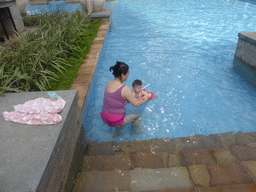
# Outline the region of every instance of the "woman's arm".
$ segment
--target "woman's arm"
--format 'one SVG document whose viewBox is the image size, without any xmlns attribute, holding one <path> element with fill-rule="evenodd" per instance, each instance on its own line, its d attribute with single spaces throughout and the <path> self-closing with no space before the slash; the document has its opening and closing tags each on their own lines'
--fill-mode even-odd
<svg viewBox="0 0 256 192">
<path fill-rule="evenodd" d="M 122 89 L 121 93 L 122 97 L 130 102 L 134 107 L 138 107 L 142 105 L 148 101 L 148 94 L 147 94 L 142 98 L 144 99 L 137 100 L 134 96 L 131 90 L 128 86 L 126 86 Z"/>
</svg>

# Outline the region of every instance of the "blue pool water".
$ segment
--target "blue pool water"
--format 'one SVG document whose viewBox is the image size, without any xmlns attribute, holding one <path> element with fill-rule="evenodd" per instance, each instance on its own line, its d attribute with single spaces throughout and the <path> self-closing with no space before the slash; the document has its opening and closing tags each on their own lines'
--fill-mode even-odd
<svg viewBox="0 0 256 192">
<path fill-rule="evenodd" d="M 107 9 L 112 9 L 112 28 L 106 38 L 92 82 L 82 115 L 83 123 L 86 137 L 90 140 L 123 142 L 136 139 L 145 140 L 156 138 L 170 138 L 183 137 L 200 134 L 205 135 L 228 132 L 251 132 L 255 131 L 256 122 L 255 118 L 256 110 L 256 104 L 255 89 L 245 81 L 236 73 L 231 68 L 238 39 L 238 32 L 255 31 L 256 21 L 256 1 L 214 0 L 195 1 L 187 0 L 120 0 L 107 2 Z M 123 130 L 124 134 L 112 139 L 115 128 L 110 128 L 102 122 L 100 114 L 103 103 L 104 89 L 107 82 L 113 79 L 113 75 L 109 71 L 109 67 L 115 64 L 117 60 L 125 62 L 130 66 L 130 74 L 128 79 L 124 84 L 131 88 L 132 81 L 137 78 L 142 79 L 144 85 L 148 85 L 147 90 L 153 92 L 158 96 L 158 100 L 152 100 L 141 107 L 135 108 L 130 105 L 126 108 L 128 114 L 138 110 L 142 116 L 141 127 L 145 130 L 141 133 L 136 135 L 132 134 L 131 125 L 126 126 Z M 29 12 L 40 12 L 41 8 L 48 11 L 60 9 L 72 12 L 81 8 L 80 4 L 67 4 L 63 1 L 55 1 L 43 6 L 30 6 Z"/>
<path fill-rule="evenodd" d="M 255 31 L 256 21 L 256 6 L 253 1 L 217 0 L 192 1 L 188 0 L 149 0 L 145 1 L 135 0 L 120 0 L 115 2 L 107 2 L 107 8 L 112 10 L 112 30 L 107 35 L 93 79 L 82 115 L 83 123 L 86 133 L 86 137 L 90 140 L 123 142 L 136 139 L 145 140 L 156 138 L 167 138 L 184 137 L 199 134 L 205 135 L 228 132 L 251 132 L 255 131 L 256 122 L 255 118 L 256 110 L 256 105 L 255 89 L 245 81 L 236 73 L 231 68 L 238 39 L 238 32 Z M 123 129 L 124 134 L 114 139 L 111 134 L 116 130 L 109 127 L 102 122 L 100 114 L 103 103 L 104 89 L 107 82 L 114 78 L 109 69 L 117 60 L 127 63 L 130 67 L 130 74 L 128 79 L 124 84 L 131 88 L 132 81 L 137 78 L 142 79 L 144 85 L 150 84 L 147 90 L 155 93 L 159 98 L 151 101 L 137 109 L 128 104 L 126 113 L 132 113 L 136 110 L 140 111 L 142 116 L 141 127 L 145 130 L 141 133 L 136 135 L 132 134 L 131 124 Z"/>
<path fill-rule="evenodd" d="M 75 12 L 77 10 L 82 10 L 80 3 L 73 3 L 65 4 L 67 3 L 63 0 L 64 1 L 48 1 L 48 4 L 44 5 L 29 5 L 29 8 L 27 13 L 28 15 L 39 14 L 43 12 L 47 12 L 50 13 L 56 11 L 67 11 L 71 13 Z M 28 1 L 29 3 L 29 0 Z"/>
</svg>

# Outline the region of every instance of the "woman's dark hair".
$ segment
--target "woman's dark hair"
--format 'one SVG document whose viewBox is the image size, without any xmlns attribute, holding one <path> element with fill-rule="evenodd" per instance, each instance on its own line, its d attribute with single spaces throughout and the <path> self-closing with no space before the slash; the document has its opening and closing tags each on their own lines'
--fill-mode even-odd
<svg viewBox="0 0 256 192">
<path fill-rule="evenodd" d="M 129 66 L 123 62 L 121 62 L 117 61 L 117 62 L 114 66 L 110 67 L 110 71 L 113 70 L 113 73 L 112 73 L 115 77 L 119 77 L 123 74 L 126 75 L 129 69 Z"/>
<path fill-rule="evenodd" d="M 132 86 L 135 87 L 137 85 L 142 86 L 142 81 L 138 79 L 137 79 L 133 81 Z"/>
</svg>

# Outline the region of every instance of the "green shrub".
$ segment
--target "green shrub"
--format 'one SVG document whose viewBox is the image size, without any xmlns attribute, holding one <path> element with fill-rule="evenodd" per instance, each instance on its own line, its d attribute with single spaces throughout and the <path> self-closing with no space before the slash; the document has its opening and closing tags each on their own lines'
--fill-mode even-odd
<svg viewBox="0 0 256 192">
<path fill-rule="evenodd" d="M 25 26 L 37 26 L 38 30 L 34 33 L 30 33 L 23 37 L 18 34 L 19 38 L 18 42 L 7 47 L 0 52 L 0 93 L 11 92 L 57 90 L 69 89 L 77 74 L 77 72 L 89 49 L 92 42 L 95 37 L 102 20 L 89 20 L 82 11 L 77 11 L 73 14 L 66 12 L 57 11 L 52 13 L 44 13 L 41 15 L 23 16 L 23 21 Z"/>
</svg>

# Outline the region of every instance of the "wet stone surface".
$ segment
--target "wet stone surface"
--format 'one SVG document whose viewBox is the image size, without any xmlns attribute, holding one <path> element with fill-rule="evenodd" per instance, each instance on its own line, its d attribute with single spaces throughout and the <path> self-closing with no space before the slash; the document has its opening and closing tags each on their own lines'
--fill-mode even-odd
<svg viewBox="0 0 256 192">
<path fill-rule="evenodd" d="M 244 146 L 236 145 L 231 147 L 231 153 L 241 161 L 256 161 L 256 148 L 248 146 Z"/>
<path fill-rule="evenodd" d="M 197 149 L 199 150 L 191 151 L 180 151 L 179 153 L 181 165 L 182 166 L 196 165 L 201 164 L 207 164 L 209 165 L 216 164 L 216 160 L 213 154 L 213 150 L 203 149 Z"/>
<path fill-rule="evenodd" d="M 83 170 L 85 171 L 89 171 L 93 170 L 98 171 L 109 171 L 117 169 L 124 170 L 128 170 L 132 169 L 131 161 L 130 158 L 129 154 L 119 154 L 117 155 L 108 155 L 90 156 L 85 156 L 84 161 L 84 165 Z"/>
<path fill-rule="evenodd" d="M 253 179 L 255 183 L 256 181 L 256 161 L 244 161 L 242 162 L 247 171 Z"/>
<path fill-rule="evenodd" d="M 221 164 L 211 165 L 207 165 L 207 168 L 209 172 L 211 179 L 211 186 L 231 185 L 234 184 L 248 184 L 253 183 L 253 180 L 246 171 L 244 167 L 241 163 L 232 163 L 228 164 Z"/>
<path fill-rule="evenodd" d="M 188 168 L 190 172 L 191 177 L 196 186 L 205 187 L 209 187 L 210 185 L 210 176 L 206 167 L 206 165 L 202 164 L 203 165 L 198 165 L 188 166 Z"/>
<path fill-rule="evenodd" d="M 214 156 L 215 156 L 217 160 L 217 164 L 224 164 L 236 162 L 236 158 L 232 155 L 230 151 L 226 149 L 221 149 L 223 150 L 216 150 L 218 151 L 214 152 Z"/>
<path fill-rule="evenodd" d="M 135 169 L 137 167 L 146 168 L 162 168 L 164 167 L 162 159 L 162 157 L 161 153 L 148 153 L 138 152 L 134 152 L 129 154 L 131 159 L 132 165 Z"/>
<path fill-rule="evenodd" d="M 231 132 L 227 132 L 227 133 L 220 134 L 221 144 L 222 142 L 223 147 L 229 149 L 229 147 L 234 146 L 232 145 L 236 145 L 236 139 L 235 135 Z"/>
<path fill-rule="evenodd" d="M 180 163 L 180 161 L 178 153 L 172 153 L 168 155 L 170 156 L 169 157 L 168 166 L 171 167 L 177 167 L 181 166 Z"/>
<path fill-rule="evenodd" d="M 171 168 L 149 169 L 142 169 L 138 168 L 131 171 L 130 170 L 131 178 L 131 191 L 143 191 L 158 190 L 167 189 L 178 188 L 182 188 L 193 187 L 193 184 L 189 177 L 189 175 L 188 171 L 185 167 L 179 168 L 173 167 L 175 168 Z"/>
<path fill-rule="evenodd" d="M 130 174 L 128 171 L 116 170 L 112 171 L 95 171 L 83 172 L 79 177 L 80 182 L 76 184 L 73 191 L 78 191 L 76 192 L 83 191 L 93 192 L 106 191 L 130 191 L 130 180 L 131 182 Z"/>
</svg>

